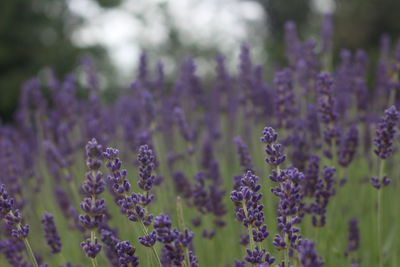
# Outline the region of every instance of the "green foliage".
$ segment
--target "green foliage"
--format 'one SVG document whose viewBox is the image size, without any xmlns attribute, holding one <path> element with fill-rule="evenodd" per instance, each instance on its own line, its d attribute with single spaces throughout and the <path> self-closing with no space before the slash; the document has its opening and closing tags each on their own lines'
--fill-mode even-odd
<svg viewBox="0 0 400 267">
<path fill-rule="evenodd" d="M 100 47 L 78 48 L 72 41 L 72 34 L 75 29 L 80 26 L 83 21 L 69 10 L 66 1 L 40 0 L 2 0 L 0 4 L 0 113 L 5 120 L 11 120 L 18 98 L 19 89 L 23 81 L 32 76 L 39 74 L 44 67 L 50 67 L 54 69 L 56 73 L 63 75 L 69 72 L 78 62 L 79 57 L 84 53 L 89 53 L 104 58 L 104 50 Z"/>
</svg>

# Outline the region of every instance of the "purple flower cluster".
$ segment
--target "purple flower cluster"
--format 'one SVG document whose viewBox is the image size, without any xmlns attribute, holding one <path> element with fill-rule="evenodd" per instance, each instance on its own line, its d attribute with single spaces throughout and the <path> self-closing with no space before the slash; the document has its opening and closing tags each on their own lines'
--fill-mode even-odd
<svg viewBox="0 0 400 267">
<path fill-rule="evenodd" d="M 267 155 L 265 161 L 273 167 L 276 168 L 282 163 L 286 160 L 286 156 L 283 152 L 283 148 L 282 144 L 277 143 L 278 134 L 276 132 L 272 127 L 265 127 L 263 131 L 263 136 L 261 137 L 261 141 L 266 144 L 265 147 L 265 151 Z"/>
<path fill-rule="evenodd" d="M 105 152 L 103 152 L 103 156 L 106 160 L 106 167 L 109 169 L 110 173 L 107 177 L 109 182 L 111 186 L 112 191 L 119 196 L 124 196 L 129 193 L 131 186 L 129 182 L 126 178 L 127 172 L 125 169 L 121 169 L 122 165 L 122 161 L 118 158 L 119 152 L 117 149 L 111 148 L 107 148 Z"/>
<path fill-rule="evenodd" d="M 378 157 L 382 159 L 386 159 L 392 155 L 393 151 L 393 140 L 396 133 L 396 127 L 398 123 L 399 117 L 399 113 L 394 105 L 387 109 L 386 108 L 384 115 L 379 123 L 378 123 L 376 131 L 376 136 L 374 142 L 375 147 L 374 152 Z"/>
<path fill-rule="evenodd" d="M 304 174 L 293 167 L 290 168 L 281 170 L 279 174 L 273 172 L 270 178 L 273 182 L 278 182 L 277 186 L 272 188 L 271 192 L 276 195 L 279 199 L 277 210 L 278 215 L 277 220 L 280 233 L 275 236 L 273 244 L 279 249 L 290 249 L 288 248 L 297 249 L 297 243 L 301 237 L 299 231 L 301 230 L 293 225 L 299 223 L 303 215 L 303 210 L 304 204 L 302 201 L 303 195 L 301 185 L 304 179 Z"/>
<path fill-rule="evenodd" d="M 135 267 L 139 266 L 139 261 L 136 255 L 135 254 L 136 249 L 131 245 L 129 241 L 121 241 L 116 244 L 116 249 L 119 261 L 119 264 L 123 267 Z"/>
<path fill-rule="evenodd" d="M 303 239 L 299 241 L 298 249 L 299 255 L 299 261 L 302 267 L 319 267 L 323 266 L 324 262 L 321 260 L 316 251 L 314 242 L 310 240 L 304 239 Z"/>
<path fill-rule="evenodd" d="M 317 227 L 323 227 L 326 223 L 326 217 L 327 207 L 329 203 L 330 198 L 335 194 L 335 178 L 334 176 L 336 169 L 335 167 L 324 166 L 322 173 L 322 178 L 318 178 L 314 194 L 314 201 L 311 203 L 310 208 L 312 214 L 312 224 Z"/>
<path fill-rule="evenodd" d="M 192 188 L 191 195 L 193 204 L 201 214 L 211 213 L 215 216 L 214 223 L 216 226 L 221 227 L 225 225 L 225 223 L 222 219 L 226 212 L 226 208 L 223 202 L 223 198 L 225 194 L 225 190 L 220 188 L 219 184 L 219 180 L 211 180 L 211 183 L 207 183 L 208 177 L 204 171 L 199 171 L 194 175 L 195 182 Z"/>
<path fill-rule="evenodd" d="M 80 215 L 79 219 L 82 225 L 93 233 L 94 229 L 99 227 L 99 225 L 103 222 L 106 210 L 105 201 L 98 196 L 105 190 L 105 185 L 102 172 L 99 170 L 102 164 L 102 146 L 98 144 L 96 139 L 93 139 L 86 144 L 86 164 L 88 168 L 88 172 L 86 174 L 86 178 L 81 187 L 85 197 L 80 205 L 85 214 Z M 91 258 L 95 258 L 101 249 L 101 245 L 98 243 L 98 239 L 92 235 L 92 237 L 87 239 L 81 243 L 81 245 L 86 255 Z"/>
<path fill-rule="evenodd" d="M 260 264 L 265 262 L 269 264 L 273 264 L 274 259 L 270 257 L 268 253 L 264 256 L 266 252 L 265 249 L 261 249 L 257 245 L 254 249 L 254 242 L 259 243 L 263 241 L 268 237 L 269 233 L 267 229 L 267 225 L 264 223 L 265 219 L 263 209 L 264 207 L 261 203 L 262 194 L 258 192 L 261 188 L 261 185 L 257 184 L 259 178 L 250 171 L 247 171 L 242 177 L 240 181 L 239 188 L 232 191 L 230 197 L 235 204 L 236 218 L 238 220 L 248 229 L 251 248 L 247 250 L 247 256 L 245 259 L 247 262 L 255 264 L 255 263 Z"/>
<path fill-rule="evenodd" d="M 195 257 L 191 248 L 192 244 L 193 237 L 193 233 L 186 229 L 182 232 L 175 228 L 172 228 L 172 224 L 171 220 L 169 216 L 164 214 L 160 214 L 155 217 L 153 226 L 155 230 L 157 241 L 158 241 L 164 244 L 162 251 L 161 261 L 164 266 L 182 266 L 185 259 L 185 251 L 189 254 L 189 258 L 186 259 L 189 263 L 190 267 L 198 267 L 197 258 Z"/>
<path fill-rule="evenodd" d="M 318 94 L 318 111 L 321 121 L 325 126 L 323 131 L 325 143 L 328 145 L 328 150 L 325 151 L 326 154 L 330 159 L 336 151 L 332 151 L 332 146 L 336 146 L 336 141 L 337 143 L 340 136 L 340 131 L 338 125 L 337 126 L 338 114 L 336 108 L 336 99 L 334 93 L 333 79 L 330 73 L 322 72 L 317 76 L 316 86 Z"/>
<path fill-rule="evenodd" d="M 54 222 L 54 217 L 51 213 L 45 212 L 42 217 L 42 222 L 45 234 L 45 238 L 47 242 L 51 249 L 52 253 L 57 253 L 61 251 L 62 245 L 61 240 Z"/>
<path fill-rule="evenodd" d="M 348 238 L 347 251 L 349 252 L 357 250 L 359 247 L 360 237 L 358 224 L 358 220 L 354 218 L 348 221 Z"/>
<path fill-rule="evenodd" d="M 279 128 L 289 128 L 293 126 L 293 122 L 292 121 L 296 111 L 295 106 L 295 101 L 292 83 L 292 74 L 290 69 L 287 68 L 281 71 L 280 71 L 275 74 L 274 82 L 275 96 L 275 112 Z"/>
<path fill-rule="evenodd" d="M 338 155 L 338 161 L 341 166 L 346 167 L 351 163 L 354 157 L 357 150 L 359 139 L 359 134 L 356 126 L 352 125 L 342 139 Z"/>
<path fill-rule="evenodd" d="M 239 156 L 240 160 L 240 164 L 242 168 L 243 172 L 251 171 L 254 172 L 253 168 L 254 169 L 249 151 L 247 146 L 244 142 L 241 137 L 237 136 L 239 137 L 235 137 L 234 140 L 233 140 L 236 145 L 237 149 L 237 153 Z"/>
<path fill-rule="evenodd" d="M 19 210 L 14 208 L 14 199 L 8 195 L 4 184 L 0 184 L 0 218 L 4 221 L 7 226 L 12 237 L 18 239 L 24 239 L 28 237 L 29 231 L 29 225 L 22 223 L 22 216 Z"/>
<path fill-rule="evenodd" d="M 141 189 L 145 191 L 147 196 L 153 185 L 155 181 L 155 177 L 152 173 L 155 167 L 155 157 L 153 151 L 147 146 L 149 145 L 143 145 L 139 147 L 139 150 L 137 158 L 137 159 L 140 164 L 139 169 L 139 177 L 138 184 Z M 153 196 L 149 196 L 150 199 Z"/>
</svg>

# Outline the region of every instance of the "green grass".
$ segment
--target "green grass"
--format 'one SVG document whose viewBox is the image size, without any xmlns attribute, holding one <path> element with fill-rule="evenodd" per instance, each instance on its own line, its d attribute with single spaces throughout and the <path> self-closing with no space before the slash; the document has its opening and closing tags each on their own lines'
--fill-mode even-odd
<svg viewBox="0 0 400 267">
<path fill-rule="evenodd" d="M 377 212 L 376 208 L 377 192 L 368 181 L 370 177 L 379 173 L 374 155 L 372 165 L 368 162 L 368 158 L 359 151 L 355 159 L 348 169 L 339 170 L 349 178 L 344 187 L 338 187 L 328 206 L 327 225 L 317 230 L 311 224 L 311 217 L 307 214 L 300 225 L 303 238 L 316 240 L 318 252 L 325 261 L 325 266 L 349 266 L 349 259 L 343 255 L 347 245 L 348 221 L 354 217 L 359 220 L 361 241 L 359 249 L 350 255 L 361 259 L 361 266 L 377 266 L 378 253 L 377 238 Z M 23 210 L 24 220 L 32 226 L 29 237 L 33 250 L 39 253 L 50 266 L 57 266 L 67 260 L 83 266 L 91 266 L 90 260 L 83 254 L 79 243 L 83 240 L 81 233 L 71 229 L 54 199 L 53 188 L 56 182 L 46 170 L 45 163 L 42 159 L 37 168 L 43 176 L 44 182 L 40 193 L 32 193 L 33 181 L 24 185 L 24 191 L 29 200 Z M 227 223 L 225 227 L 218 230 L 216 236 L 210 240 L 201 237 L 201 231 L 204 227 L 210 229 L 212 225 L 213 215 L 202 215 L 203 226 L 195 229 L 190 222 L 192 218 L 200 215 L 198 211 L 183 200 L 183 214 L 184 222 L 195 234 L 194 247 L 200 266 L 229 266 L 237 259 L 243 258 L 246 249 L 239 245 L 240 233 L 245 233 L 246 229 L 234 219 L 234 207 L 229 198 L 233 175 L 241 172 L 234 146 L 230 140 L 222 139 L 215 147 L 215 155 L 220 164 L 220 170 L 226 191 L 225 202 L 228 212 L 224 217 Z M 398 259 L 400 252 L 399 206 L 400 200 L 398 176 L 396 169 L 399 156 L 395 154 L 388 162 L 386 169 L 392 180 L 392 185 L 383 189 L 382 249 L 384 254 L 385 266 L 399 266 Z M 251 143 L 253 162 L 262 187 L 265 216 L 270 235 L 262 245 L 280 261 L 283 257 L 283 253 L 276 250 L 271 242 L 276 233 L 275 210 L 277 199 L 270 191 L 273 184 L 268 177 L 271 170 L 264 160 L 265 156 L 264 147 L 259 140 L 264 125 L 259 124 L 252 129 Z M 165 181 L 153 191 L 157 199 L 148 207 L 152 214 L 167 213 L 171 215 L 175 226 L 178 226 L 176 207 L 176 194 L 166 161 L 166 151 L 162 136 L 158 132 L 154 140 L 160 164 L 159 173 L 165 177 Z M 118 229 L 120 239 L 129 240 L 136 246 L 141 266 L 155 266 L 150 249 L 141 246 L 137 238 L 142 234 L 139 223 L 132 222 L 120 213 L 110 194 L 106 192 L 102 194 L 113 217 L 109 224 Z M 62 255 L 52 255 L 45 242 L 40 220 L 44 210 L 53 213 L 63 244 Z M 65 181 L 61 184 L 68 191 L 72 186 L 78 193 L 78 187 L 84 179 L 85 168 L 84 168 L 83 148 L 76 156 L 75 164 L 72 168 L 75 178 L 75 184 L 68 185 Z M 187 157 L 177 165 L 177 169 L 182 170 L 193 181 L 193 174 L 199 170 L 200 147 L 193 158 Z M 128 178 L 132 185 L 132 190 L 137 191 L 137 169 L 132 163 L 137 155 L 133 153 L 128 153 L 129 157 L 124 159 L 124 168 L 128 169 Z M 110 266 L 102 250 L 98 257 L 99 266 Z M 185 148 L 185 143 L 178 137 L 175 142 L 182 152 Z M 1 257 L 0 266 L 7 266 L 5 259 Z M 73 200 L 75 207 L 80 211 L 77 200 Z M 122 150 L 126 147 L 119 143 L 117 148 Z M 328 160 L 323 160 L 321 165 L 330 164 Z M 157 244 L 157 250 L 161 251 L 161 246 Z M 297 265 L 296 261 L 292 260 L 293 264 Z M 103 172 L 108 173 L 104 167 Z M 287 159 L 285 166 L 289 164 Z"/>
</svg>

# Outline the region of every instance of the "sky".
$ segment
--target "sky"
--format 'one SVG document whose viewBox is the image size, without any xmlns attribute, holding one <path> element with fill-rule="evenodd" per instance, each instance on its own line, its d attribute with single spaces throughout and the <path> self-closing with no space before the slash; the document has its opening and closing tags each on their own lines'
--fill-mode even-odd
<svg viewBox="0 0 400 267">
<path fill-rule="evenodd" d="M 85 24 L 73 34 L 73 39 L 79 46 L 86 46 L 96 44 L 102 45 L 106 48 L 115 67 L 124 75 L 128 75 L 134 70 L 140 50 L 145 49 L 146 44 L 151 44 L 154 48 L 168 37 L 164 24 L 171 23 L 178 25 L 185 39 L 191 42 L 201 42 L 216 46 L 226 54 L 235 53 L 238 49 L 238 44 L 244 41 L 244 38 L 248 37 L 248 27 L 264 21 L 264 14 L 262 9 L 256 2 L 241 0 L 169 0 L 125 0 L 120 7 L 109 9 L 104 9 L 98 6 L 93 0 L 69 0 L 69 6 L 71 10 L 85 19 Z M 314 7 L 322 13 L 333 11 L 333 0 L 314 0 Z M 161 6 L 165 7 L 169 14 L 167 19 L 160 10 Z M 252 52 L 257 54 L 257 50 Z"/>
</svg>

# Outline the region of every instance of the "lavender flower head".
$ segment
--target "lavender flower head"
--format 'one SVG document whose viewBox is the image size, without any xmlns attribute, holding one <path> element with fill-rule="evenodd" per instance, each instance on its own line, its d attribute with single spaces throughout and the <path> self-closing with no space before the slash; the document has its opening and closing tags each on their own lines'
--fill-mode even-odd
<svg viewBox="0 0 400 267">
<path fill-rule="evenodd" d="M 343 167 L 347 167 L 352 161 L 354 157 L 357 150 L 358 144 L 358 131 L 356 126 L 352 125 L 347 133 L 344 137 L 341 143 L 340 147 L 338 160 L 339 164 L 343 166 Z"/>
<path fill-rule="evenodd" d="M 317 77 L 316 86 L 318 94 L 318 112 L 321 120 L 325 127 L 323 131 L 325 143 L 328 145 L 328 150 L 325 151 L 325 153 L 330 159 L 335 151 L 331 151 L 333 145 L 335 145 L 340 135 L 340 132 L 337 124 L 338 116 L 336 104 L 336 99 L 334 95 L 334 89 L 332 75 L 327 72 L 321 72 Z"/>
<path fill-rule="evenodd" d="M 45 212 L 42 217 L 42 222 L 45 234 L 45 238 L 52 251 L 52 253 L 57 253 L 61 251 L 62 243 L 61 245 L 61 240 L 54 222 L 54 217 L 51 213 Z"/>
<path fill-rule="evenodd" d="M 267 163 L 276 168 L 277 167 L 286 160 L 286 156 L 283 152 L 283 146 L 277 142 L 278 135 L 275 130 L 271 127 L 265 127 L 263 131 L 263 136 L 261 137 L 261 141 L 266 144 L 265 148 L 265 152 L 266 152 L 268 156 L 265 160 Z"/>
<path fill-rule="evenodd" d="M 86 152 L 87 158 L 86 162 L 89 170 L 86 174 L 86 178 L 82 185 L 82 190 L 86 197 L 83 200 L 80 205 L 82 209 L 86 214 L 79 217 L 81 224 L 85 226 L 85 228 L 90 229 L 96 228 L 100 224 L 103 219 L 106 207 L 105 204 L 104 199 L 96 198 L 104 191 L 105 185 L 103 178 L 103 174 L 98 170 L 101 166 L 102 162 L 100 158 L 102 154 L 102 148 L 94 138 L 86 145 Z"/>
<path fill-rule="evenodd" d="M 302 202 L 303 194 L 301 186 L 304 179 L 304 174 L 293 167 L 287 169 L 281 170 L 279 174 L 273 172 L 269 178 L 274 182 L 278 182 L 279 184 L 271 189 L 272 193 L 279 197 L 279 201 L 277 209 L 278 214 L 277 221 L 280 233 L 275 236 L 273 243 L 278 249 L 282 249 L 297 248 L 297 242 L 301 237 L 299 233 L 300 229 L 294 225 L 299 223 L 303 215 L 303 211 L 304 203 Z M 286 236 L 289 243 L 285 241 Z"/>
<path fill-rule="evenodd" d="M 247 146 L 244 142 L 241 137 L 238 136 L 233 139 L 234 143 L 235 143 L 237 148 L 237 152 L 239 156 L 240 160 L 240 164 L 244 172 L 251 171 L 253 172 L 253 166 L 250 154 Z"/>
<path fill-rule="evenodd" d="M 262 194 L 258 192 L 261 188 L 261 184 L 257 184 L 259 178 L 250 171 L 247 171 L 240 181 L 240 188 L 232 190 L 230 197 L 235 205 L 236 217 L 248 230 L 251 248 L 247 250 L 247 255 L 245 258 L 246 261 L 253 264 L 258 263 L 256 264 L 266 263 L 271 264 L 275 260 L 269 257 L 269 253 L 265 257 L 265 249 L 260 249 L 257 245 L 254 249 L 254 242 L 258 243 L 263 241 L 268 237 L 269 233 L 267 226 L 264 222 L 265 220 L 263 209 L 265 207 L 261 203 Z"/>
<path fill-rule="evenodd" d="M 275 112 L 277 119 L 279 129 L 280 128 L 289 128 L 294 125 L 292 121 L 296 111 L 295 106 L 294 94 L 293 90 L 292 81 L 292 74 L 289 68 L 287 68 L 281 71 L 280 71 L 275 74 L 274 82 L 275 94 Z"/>
<path fill-rule="evenodd" d="M 191 145 L 191 144 L 194 140 L 194 134 L 192 129 L 189 125 L 186 119 L 184 112 L 181 108 L 177 107 L 174 110 L 174 115 L 176 119 L 180 133 L 185 140 L 186 141 Z"/>
<path fill-rule="evenodd" d="M 19 210 L 14 208 L 14 199 L 9 196 L 5 188 L 4 184 L 0 184 L 0 218 L 10 227 L 11 231 L 11 236 L 17 239 L 24 239 L 28 236 L 29 232 L 29 225 L 25 224 L 22 224 L 22 218 L 21 214 Z"/>
<path fill-rule="evenodd" d="M 103 152 L 103 158 L 107 159 L 106 166 L 111 172 L 108 176 L 108 180 L 110 181 L 113 192 L 118 195 L 123 196 L 129 193 L 131 186 L 129 182 L 126 178 L 127 172 L 125 169 L 121 169 L 122 163 L 118 156 L 120 152 L 116 149 L 112 148 L 107 148 L 105 152 Z"/>
<path fill-rule="evenodd" d="M 324 262 L 321 260 L 316 251 L 314 242 L 310 240 L 304 239 L 300 241 L 299 242 L 298 250 L 299 254 L 299 261 L 302 267 L 318 267 L 323 266 Z"/>
<path fill-rule="evenodd" d="M 150 149 L 148 145 L 144 145 L 140 146 L 138 155 L 137 159 L 140 164 L 139 171 L 139 179 L 138 184 L 141 189 L 145 191 L 150 191 L 153 185 L 155 180 L 155 176 L 152 173 L 155 167 L 155 159 L 153 151 Z"/>
<path fill-rule="evenodd" d="M 136 249 L 131 245 L 129 241 L 121 241 L 116 244 L 116 249 L 119 260 L 120 265 L 124 267 L 135 267 L 139 266 L 139 262 L 138 258 L 135 254 Z"/>
<path fill-rule="evenodd" d="M 84 227 L 92 232 L 92 236 L 81 243 L 81 246 L 87 256 L 94 259 L 101 249 L 101 245 L 98 243 L 98 239 L 94 235 L 94 229 L 98 227 L 103 221 L 105 216 L 106 208 L 104 199 L 97 197 L 104 191 L 105 185 L 103 178 L 103 174 L 99 170 L 102 164 L 102 146 L 98 144 L 96 139 L 92 139 L 86 146 L 86 164 L 88 168 L 88 172 L 86 174 L 86 178 L 81 187 L 85 197 L 80 204 L 81 208 L 85 213 L 79 216 L 79 221 Z"/>
<path fill-rule="evenodd" d="M 357 250 L 359 248 L 359 244 L 360 238 L 359 233 L 358 220 L 354 218 L 348 222 L 348 237 L 347 252 L 349 252 Z"/>
<path fill-rule="evenodd" d="M 392 155 L 393 151 L 393 142 L 396 131 L 396 126 L 398 122 L 399 118 L 399 113 L 394 105 L 387 109 L 386 108 L 384 115 L 379 123 L 378 123 L 376 131 L 376 136 L 374 140 L 375 148 L 374 153 L 382 159 L 386 159 Z"/>
</svg>

